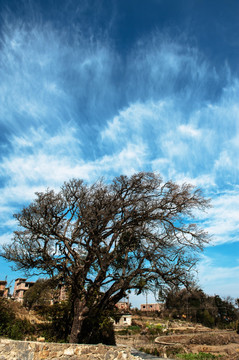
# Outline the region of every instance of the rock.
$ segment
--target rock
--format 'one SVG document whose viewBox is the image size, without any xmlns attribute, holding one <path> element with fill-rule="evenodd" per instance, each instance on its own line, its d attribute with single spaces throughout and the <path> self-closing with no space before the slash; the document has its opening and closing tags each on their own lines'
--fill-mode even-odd
<svg viewBox="0 0 239 360">
<path fill-rule="evenodd" d="M 44 337 L 41 337 L 37 338 L 37 341 L 40 342 L 44 342 L 45 340 L 45 338 Z"/>
</svg>

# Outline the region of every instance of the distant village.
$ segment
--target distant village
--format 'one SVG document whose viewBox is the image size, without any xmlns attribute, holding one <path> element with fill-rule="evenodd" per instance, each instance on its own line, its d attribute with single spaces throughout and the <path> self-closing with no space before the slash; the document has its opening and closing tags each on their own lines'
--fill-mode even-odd
<svg viewBox="0 0 239 360">
<path fill-rule="evenodd" d="M 12 296 L 10 296 L 10 289 L 7 285 L 7 281 L 4 281 L 0 280 L 0 297 L 6 298 L 10 298 L 21 303 L 23 303 L 24 297 L 25 292 L 32 286 L 36 283 L 32 281 L 27 281 L 27 279 L 23 278 L 17 278 L 16 280 L 15 278 L 14 288 Z M 61 287 L 59 290 L 58 297 L 58 303 L 67 299 L 67 293 L 65 287 Z"/>
<path fill-rule="evenodd" d="M 36 283 L 32 281 L 28 281 L 24 278 L 16 278 L 14 285 L 13 293 L 14 294 L 10 295 L 10 289 L 7 285 L 7 280 L 0 280 L 0 298 L 10 298 L 15 301 L 23 303 L 25 292 Z M 132 317 L 130 309 L 130 305 L 129 301 L 121 301 L 116 304 L 118 310 L 121 315 L 117 321 L 116 321 L 115 325 L 123 326 L 127 326 L 131 325 L 132 321 Z M 163 304 L 157 303 L 150 304 L 140 304 L 140 312 L 148 312 L 153 313 L 162 311 Z M 60 302 L 67 300 L 67 292 L 64 286 L 59 289 L 57 297 L 57 301 Z"/>
</svg>

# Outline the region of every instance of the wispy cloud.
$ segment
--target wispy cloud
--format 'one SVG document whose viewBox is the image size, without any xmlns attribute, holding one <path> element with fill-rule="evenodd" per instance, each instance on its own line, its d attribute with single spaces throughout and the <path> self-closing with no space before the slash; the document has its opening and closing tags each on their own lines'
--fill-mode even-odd
<svg viewBox="0 0 239 360">
<path fill-rule="evenodd" d="M 234 191 L 227 191 L 223 194 L 217 194 L 212 200 L 212 208 L 208 211 L 206 220 L 205 225 L 208 231 L 213 237 L 213 244 L 221 244 L 229 242 L 238 242 L 239 240 L 239 190 L 236 186 Z"/>
<path fill-rule="evenodd" d="M 200 138 L 202 133 L 201 130 L 197 129 L 196 128 L 189 124 L 187 125 L 183 124 L 179 126 L 178 130 L 183 136 L 188 137 L 196 138 Z"/>
<path fill-rule="evenodd" d="M 212 197 L 212 207 L 205 216 L 197 215 L 212 236 L 215 244 L 237 241 L 239 213 L 238 177 L 239 173 L 238 151 L 239 137 L 239 110 L 238 106 L 239 80 L 226 65 L 217 69 L 195 46 L 191 46 L 186 36 L 172 39 L 167 33 L 157 31 L 139 39 L 124 57 L 116 51 L 108 34 L 91 35 L 89 30 L 86 36 L 80 25 L 74 24 L 74 32 L 54 27 L 51 23 L 25 23 L 12 17 L 10 21 L 7 17 L 2 27 L 0 62 L 0 150 L 0 201 L 2 232 L 0 242 L 7 238 L 15 225 L 12 221 L 12 214 L 34 198 L 34 192 L 44 190 L 48 187 L 57 188 L 66 180 L 75 176 L 91 182 L 102 176 L 108 181 L 114 176 L 123 173 L 128 175 L 141 170 L 153 170 L 161 173 L 165 180 L 172 179 L 180 183 L 187 182 L 203 188 L 206 195 Z M 218 267 L 218 274 L 222 273 Z"/>
<path fill-rule="evenodd" d="M 217 294 L 225 297 L 229 295 L 236 298 L 238 295 L 237 287 L 238 285 L 238 277 L 234 275 L 239 273 L 239 266 L 235 266 L 227 267 L 220 266 L 214 261 L 211 258 L 204 256 L 198 267 L 198 276 L 200 280 L 200 284 L 203 288 L 206 293 L 211 295 L 215 295 Z"/>
</svg>

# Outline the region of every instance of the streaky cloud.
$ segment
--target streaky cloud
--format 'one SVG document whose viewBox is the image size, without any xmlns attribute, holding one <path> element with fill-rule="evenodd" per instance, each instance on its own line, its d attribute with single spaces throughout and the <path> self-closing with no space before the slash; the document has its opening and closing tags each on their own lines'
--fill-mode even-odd
<svg viewBox="0 0 239 360">
<path fill-rule="evenodd" d="M 216 66 L 186 33 L 172 38 L 168 32 L 157 30 L 140 37 L 126 53 L 122 54 L 107 31 L 93 34 L 91 25 L 83 21 L 84 12 L 89 10 L 89 4 L 85 1 L 75 8 L 75 15 L 71 11 L 72 22 L 57 27 L 55 20 L 42 21 L 33 4 L 31 10 L 35 21 L 19 19 L 13 15 L 2 17 L 0 44 L 1 49 L 0 56 L 0 193 L 1 227 L 0 244 L 9 239 L 15 225 L 11 215 L 34 199 L 34 193 L 49 188 L 58 189 L 64 181 L 74 177 L 81 178 L 90 183 L 103 176 L 108 181 L 118 174 L 131 174 L 138 171 L 151 170 L 161 173 L 165 181 L 171 179 L 181 184 L 187 182 L 203 189 L 205 195 L 212 198 L 212 207 L 205 215 L 197 214 L 197 219 L 212 236 L 212 243 L 216 246 L 238 242 L 238 205 L 239 195 L 238 186 L 239 164 L 238 160 L 239 128 L 238 102 L 239 92 L 239 78 L 226 62 Z M 224 267 L 216 266 L 206 257 L 199 268 L 203 284 L 216 282 L 216 286 L 225 285 L 226 277 L 220 282 Z M 239 268 L 225 269 L 225 273 L 231 280 L 232 272 Z M 114 18 L 110 18 L 108 29 L 114 30 Z M 232 280 L 227 290 L 233 290 L 235 284 Z M 210 272 L 216 272 L 215 278 L 206 275 Z M 96 12 L 100 13 L 102 7 L 98 4 Z M 76 22 L 76 16 L 82 21 Z"/>
</svg>

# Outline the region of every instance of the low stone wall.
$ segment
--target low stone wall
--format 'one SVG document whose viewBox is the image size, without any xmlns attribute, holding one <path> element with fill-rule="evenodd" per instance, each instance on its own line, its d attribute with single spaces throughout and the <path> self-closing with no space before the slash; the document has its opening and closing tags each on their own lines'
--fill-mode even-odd
<svg viewBox="0 0 239 360">
<path fill-rule="evenodd" d="M 40 360 L 44 359 L 57 360 L 124 360 L 141 360 L 141 358 L 137 356 L 133 356 L 130 352 L 130 348 L 127 348 L 119 346 L 108 346 L 100 344 L 96 345 L 63 344 L 57 343 L 46 343 L 26 341 L 17 341 L 6 339 L 0 339 L 0 360 Z"/>
</svg>

